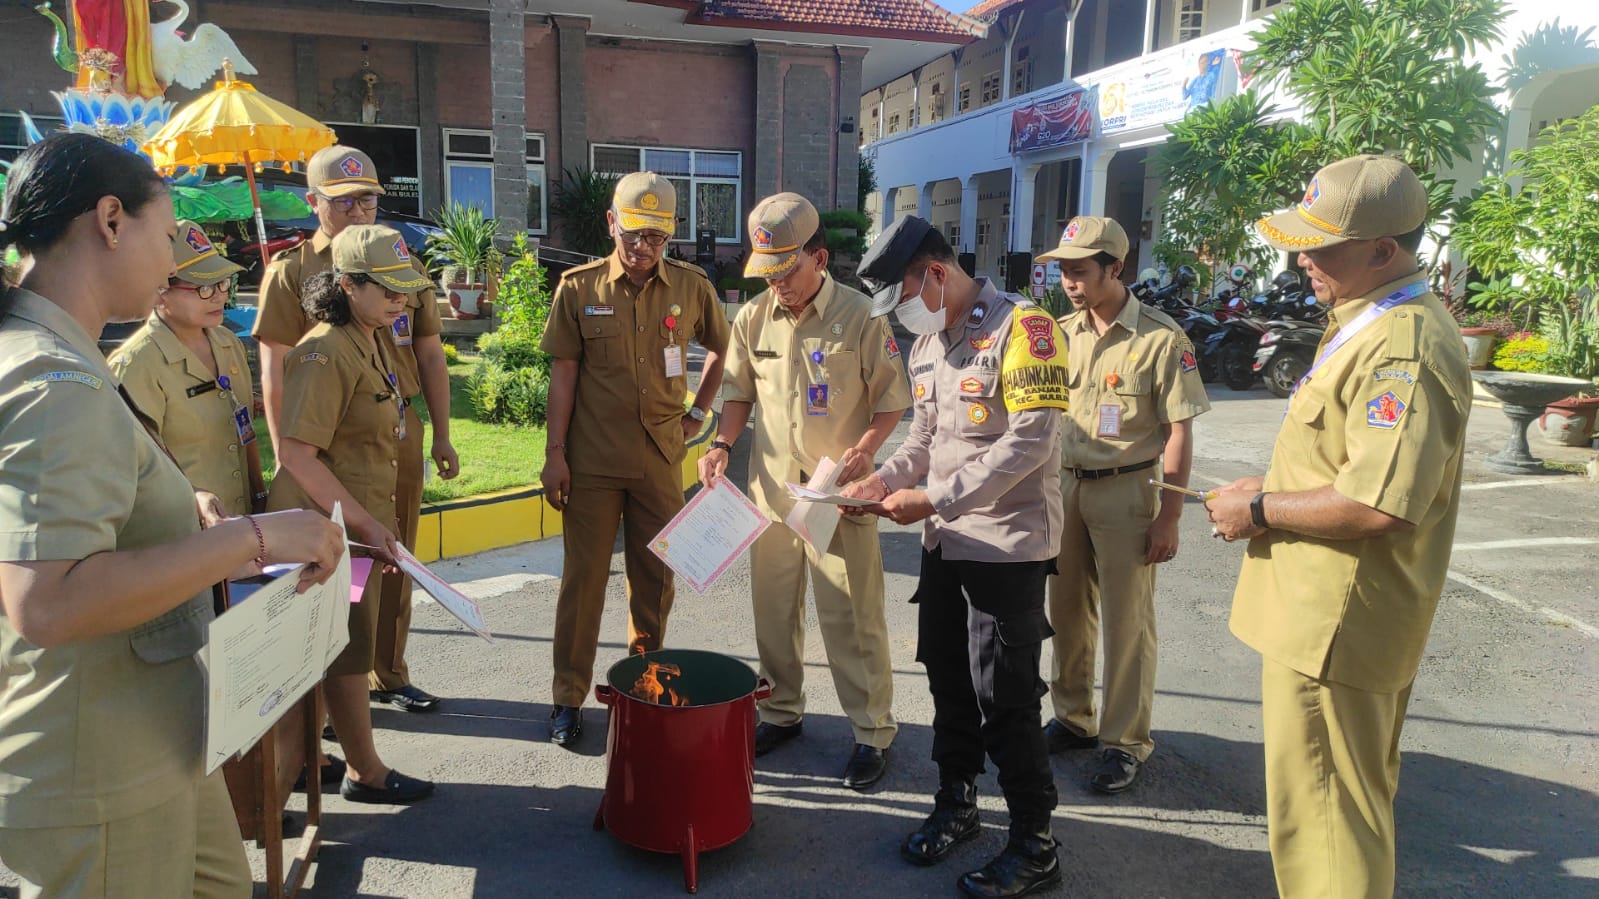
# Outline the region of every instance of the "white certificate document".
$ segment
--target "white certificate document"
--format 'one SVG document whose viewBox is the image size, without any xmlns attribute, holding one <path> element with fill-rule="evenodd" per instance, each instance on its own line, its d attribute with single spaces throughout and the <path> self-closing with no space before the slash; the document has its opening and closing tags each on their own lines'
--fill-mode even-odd
<svg viewBox="0 0 1599 899">
<path fill-rule="evenodd" d="M 737 561 L 770 524 L 770 520 L 735 486 L 725 478 L 720 478 L 709 487 L 702 489 L 666 526 L 651 542 L 650 549 L 698 593 L 704 593 Z"/>
<path fill-rule="evenodd" d="M 204 674 L 206 694 L 205 723 L 205 769 L 208 774 L 233 757 L 251 748 L 279 718 L 321 680 L 328 666 L 349 641 L 348 628 L 351 582 L 350 556 L 347 548 L 332 578 L 300 595 L 295 592 L 302 565 L 295 567 L 256 590 L 210 623 L 206 645 L 197 655 Z M 336 505 L 331 519 L 343 529 L 342 509 Z"/>
<path fill-rule="evenodd" d="M 825 456 L 817 462 L 816 470 L 804 488 L 789 484 L 790 493 L 797 500 L 784 522 L 818 553 L 825 554 L 838 527 L 840 515 L 838 508 L 822 499 L 811 500 L 811 494 L 822 497 L 835 493 L 838 487 L 835 481 L 837 466 L 831 458 Z"/>
<path fill-rule="evenodd" d="M 477 603 L 434 574 L 401 545 L 398 549 L 397 556 L 402 572 L 411 577 L 416 585 L 435 600 L 470 630 L 490 643 L 494 642 Z"/>
</svg>

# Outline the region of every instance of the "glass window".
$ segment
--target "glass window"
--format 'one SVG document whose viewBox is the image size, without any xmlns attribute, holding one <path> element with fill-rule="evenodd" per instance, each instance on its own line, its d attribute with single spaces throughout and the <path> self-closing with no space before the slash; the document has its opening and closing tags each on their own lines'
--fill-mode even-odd
<svg viewBox="0 0 1599 899">
<path fill-rule="evenodd" d="M 736 153 L 699 151 L 694 154 L 694 174 L 701 176 L 715 176 L 735 178 L 740 177 L 740 155 Z"/>
<path fill-rule="evenodd" d="M 641 170 L 639 148 L 631 147 L 595 146 L 592 151 L 592 167 L 593 171 L 619 175 L 623 175 Z"/>
<path fill-rule="evenodd" d="M 644 169 L 666 176 L 687 176 L 693 173 L 692 152 L 684 150 L 645 149 L 644 154 Z"/>
<path fill-rule="evenodd" d="M 678 221 L 673 241 L 693 241 L 701 228 L 715 229 L 718 244 L 736 244 L 741 241 L 742 177 L 742 154 L 738 152 L 677 148 L 594 145 L 591 149 L 592 169 L 597 172 L 618 176 L 641 170 L 653 171 L 668 178 L 677 193 L 676 212 Z"/>
<path fill-rule="evenodd" d="M 546 174 L 544 165 L 540 163 L 536 165 L 530 163 L 527 167 L 528 190 L 527 209 L 527 230 L 537 234 L 542 234 L 546 232 L 545 215 Z"/>
<path fill-rule="evenodd" d="M 958 111 L 962 113 L 969 111 L 971 107 L 971 87 L 968 83 L 961 86 L 959 90 Z"/>
<path fill-rule="evenodd" d="M 489 218 L 494 215 L 493 188 L 493 168 L 494 138 L 492 132 L 445 128 L 444 137 L 447 194 L 449 202 L 479 207 Z M 547 189 L 544 153 L 544 139 L 542 135 L 526 135 L 524 149 L 528 191 L 526 229 L 533 234 L 545 234 L 547 229 L 546 196 Z"/>
<path fill-rule="evenodd" d="M 738 232 L 738 184 L 734 182 L 702 182 L 697 185 L 696 214 L 697 229 L 710 228 L 715 230 L 718 238 Z"/>
<path fill-rule="evenodd" d="M 493 168 L 492 163 L 455 161 L 448 161 L 447 166 L 447 191 L 450 202 L 470 206 L 476 206 L 487 217 L 494 216 L 493 179 Z"/>
</svg>

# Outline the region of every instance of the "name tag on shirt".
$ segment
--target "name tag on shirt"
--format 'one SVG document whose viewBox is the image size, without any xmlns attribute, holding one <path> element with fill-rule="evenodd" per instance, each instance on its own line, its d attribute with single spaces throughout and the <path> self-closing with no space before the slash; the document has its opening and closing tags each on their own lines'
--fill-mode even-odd
<svg viewBox="0 0 1599 899">
<path fill-rule="evenodd" d="M 1098 407 L 1098 419 L 1097 436 L 1102 437 L 1117 438 L 1121 437 L 1121 430 L 1122 410 L 1120 406 L 1115 404 L 1103 404 Z"/>
<path fill-rule="evenodd" d="M 664 349 L 665 373 L 667 378 L 680 377 L 684 375 L 682 347 L 675 345 L 670 345 Z"/>
<path fill-rule="evenodd" d="M 753 355 L 759 358 L 778 358 L 779 354 L 777 351 L 757 349 L 753 351 Z"/>
<path fill-rule="evenodd" d="M 187 388 L 186 393 L 187 397 L 192 398 L 209 392 L 218 389 L 218 384 L 214 381 L 209 381 L 204 383 Z"/>
<path fill-rule="evenodd" d="M 584 307 L 584 314 L 587 316 L 614 316 L 614 307 L 609 305 L 589 305 Z"/>
</svg>

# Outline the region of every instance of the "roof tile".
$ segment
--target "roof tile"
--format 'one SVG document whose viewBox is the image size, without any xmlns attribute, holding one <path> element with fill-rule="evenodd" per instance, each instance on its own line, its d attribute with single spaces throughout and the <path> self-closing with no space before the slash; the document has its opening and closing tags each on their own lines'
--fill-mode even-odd
<svg viewBox="0 0 1599 899">
<path fill-rule="evenodd" d="M 807 26 L 805 30 L 837 30 L 869 34 L 873 32 L 921 34 L 930 39 L 950 39 L 963 42 L 982 37 L 987 29 L 983 24 L 969 17 L 951 12 L 928 0 L 706 0 L 693 18 L 706 24 L 733 24 L 740 21 Z"/>
</svg>

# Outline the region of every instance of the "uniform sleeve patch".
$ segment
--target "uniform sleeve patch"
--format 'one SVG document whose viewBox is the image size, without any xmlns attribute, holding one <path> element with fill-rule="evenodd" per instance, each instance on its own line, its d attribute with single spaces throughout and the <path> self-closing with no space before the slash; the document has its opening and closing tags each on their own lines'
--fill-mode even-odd
<svg viewBox="0 0 1599 899">
<path fill-rule="evenodd" d="M 1058 332 L 1057 324 L 1046 315 L 1030 314 L 1019 317 L 1019 322 L 1027 341 L 1028 350 L 1034 358 L 1045 361 L 1052 359 L 1056 355 L 1058 342 L 1055 338 Z"/>
<path fill-rule="evenodd" d="M 1180 367 L 1183 372 L 1193 372 L 1197 370 L 1197 361 L 1192 350 L 1184 350 L 1181 355 L 1180 360 Z"/>
<path fill-rule="evenodd" d="M 317 352 L 303 354 L 300 358 L 301 364 L 314 362 L 319 364 L 326 365 L 330 361 L 328 356 Z"/>
<path fill-rule="evenodd" d="M 984 387 L 983 383 L 978 378 L 966 378 L 960 382 L 960 392 L 968 394 L 982 394 Z"/>
<path fill-rule="evenodd" d="M 1367 423 L 1369 427 L 1386 430 L 1395 430 L 1408 407 L 1393 391 L 1388 391 L 1366 403 Z"/>
<path fill-rule="evenodd" d="M 1067 409 L 1069 374 L 1064 336 L 1056 322 L 1045 314 L 1030 313 L 1017 315 L 1013 320 L 1001 367 L 1001 374 L 1004 399 L 1007 410 L 1012 413 L 1030 409 L 1045 408 Z"/>
<path fill-rule="evenodd" d="M 1397 380 L 1409 384 L 1415 384 L 1415 377 L 1412 372 L 1402 369 L 1378 369 L 1374 374 L 1374 379 L 1378 381 L 1389 380 Z"/>
<path fill-rule="evenodd" d="M 925 399 L 927 392 L 926 382 L 918 382 L 915 386 L 914 395 L 917 400 Z"/>
<path fill-rule="evenodd" d="M 42 373 L 27 379 L 27 383 L 47 383 L 68 382 L 79 383 L 94 389 L 101 389 L 104 380 L 96 376 L 79 370 L 66 370 Z"/>
<path fill-rule="evenodd" d="M 887 358 L 891 359 L 900 357 L 901 352 L 896 340 L 892 335 L 885 338 L 884 347 Z"/>
</svg>

